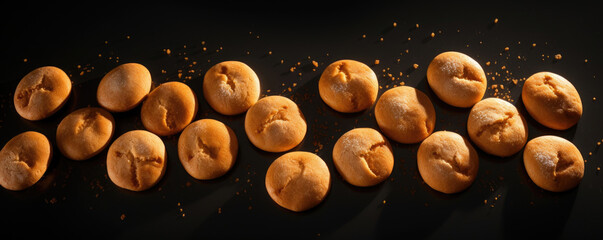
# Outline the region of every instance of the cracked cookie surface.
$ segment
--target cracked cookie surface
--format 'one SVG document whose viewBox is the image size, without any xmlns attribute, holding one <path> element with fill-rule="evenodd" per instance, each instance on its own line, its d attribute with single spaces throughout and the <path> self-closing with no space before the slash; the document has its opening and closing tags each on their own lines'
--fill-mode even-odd
<svg viewBox="0 0 603 240">
<path fill-rule="evenodd" d="M 421 141 L 427 137 L 433 132 L 435 125 L 436 114 L 431 100 L 422 92 L 416 88 L 405 86 L 401 86 L 387 90 L 379 99 L 375 107 L 375 117 L 381 131 L 388 137 L 400 143 L 416 143 Z"/>
<path fill-rule="evenodd" d="M 196 97 L 192 89 L 185 84 L 180 82 L 168 82 L 160 85 L 149 93 L 147 99 L 143 102 L 141 112 L 141 119 L 143 124 L 146 129 L 160 136 L 166 136 L 175 134 L 183 130 L 194 118 L 196 114 L 198 106 Z"/>
<path fill-rule="evenodd" d="M 323 72 L 319 80 L 319 93 L 322 99 L 328 106 L 337 111 L 347 113 L 359 112 L 365 110 L 373 105 L 377 98 L 378 90 L 378 81 L 375 73 L 369 66 L 359 61 L 344 59 L 331 63 Z"/>
<path fill-rule="evenodd" d="M 90 107 L 86 107 L 77 110 L 67 115 L 59 124 L 57 128 L 56 135 L 57 146 L 63 155 L 72 160 L 85 160 L 94 156 L 103 150 L 109 143 L 113 135 L 115 127 L 115 123 L 114 119 L 110 113 L 102 108 Z"/>
<path fill-rule="evenodd" d="M 156 135 L 150 132 L 143 130 L 135 130 L 124 133 L 111 144 L 107 154 L 107 167 L 108 175 L 113 183 L 122 188 L 134 191 L 144 191 L 154 186 L 162 177 L 165 171 L 166 163 L 166 154 L 165 147 L 161 139 Z"/>
<path fill-rule="evenodd" d="M 479 158 L 476 151 L 467 139 L 455 132 L 443 131 L 439 131 L 432 134 L 421 143 L 417 153 L 417 166 L 420 174 L 427 185 L 436 190 L 448 194 L 460 192 L 469 187 L 474 181 L 477 175 L 479 164 Z"/>
<path fill-rule="evenodd" d="M 467 122 L 467 129 L 470 138 L 479 148 L 485 152 L 496 156 L 503 157 L 512 155 L 520 151 L 526 143 L 528 135 L 528 129 L 526 121 L 519 113 L 515 106 L 504 100 L 496 98 L 487 98 L 474 105 L 469 114 Z"/>
<path fill-rule="evenodd" d="M 566 191 L 576 187 L 580 182 L 584 175 L 584 161 L 580 152 L 574 144 L 563 138 L 551 135 L 545 135 L 533 139 L 528 142 L 525 147 L 523 157 L 524 165 L 530 179 L 539 187 L 549 191 L 558 192 Z"/>
<path fill-rule="evenodd" d="M 0 185 L 7 189 L 16 191 L 23 190 L 32 186 L 40 180 L 46 171 L 52 156 L 52 148 L 50 143 L 46 137 L 39 132 L 29 131 L 18 134 L 6 143 L 0 152 Z"/>
<path fill-rule="evenodd" d="M 486 91 L 487 85 L 487 81 L 486 76 L 481 66 L 472 58 L 465 54 L 458 52 L 451 51 L 438 54 L 430 63 L 427 70 L 427 78 L 429 86 L 440 99 L 450 105 L 463 108 L 470 107 L 482 99 Z"/>
<path fill-rule="evenodd" d="M 539 123 L 547 127 L 558 130 L 565 130 L 577 124 L 582 115 L 583 109 L 579 93 L 573 85 L 565 78 L 557 74 L 550 72 L 540 72 L 532 75 L 525 81 L 522 90 L 522 100 L 529 114 Z"/>
<path fill-rule="evenodd" d="M 254 70 L 245 63 L 238 61 L 224 61 L 213 66 L 208 70 L 204 76 L 203 85 L 203 90 L 204 96 L 209 105 L 216 111 L 225 115 L 235 115 L 243 113 L 248 110 L 251 106 L 257 102 L 260 96 L 260 82 L 258 77 Z"/>
<path fill-rule="evenodd" d="M 15 108 L 18 114 L 22 117 L 31 121 L 40 120 L 49 117 L 61 108 L 67 100 L 71 92 L 72 84 L 67 74 L 62 70 L 56 67 L 50 66 L 45 66 L 37 68 L 30 72 L 21 79 L 15 90 L 13 99 Z"/>
<path fill-rule="evenodd" d="M 269 96 L 261 99 L 248 110 L 245 119 L 245 129 L 247 136 L 253 145 L 265 151 L 274 152 L 281 152 L 289 150 L 301 143 L 305 136 L 307 129 L 306 121 L 303 114 L 297 105 L 293 101 L 288 98 L 280 96 Z"/>
<path fill-rule="evenodd" d="M 236 136 L 232 129 L 223 123 L 219 121 L 211 119 L 202 119 L 192 123 L 184 129 L 179 138 L 178 143 L 178 154 L 181 162 L 186 171 L 194 178 L 204 180 L 217 178 L 227 173 L 234 165 L 237 157 L 238 149 L 238 141 Z"/>
<path fill-rule="evenodd" d="M 375 129 L 367 128 L 356 128 L 347 132 L 340 137 L 335 144 L 332 152 L 334 165 L 338 171 L 346 181 L 355 186 L 373 186 L 383 181 L 389 177 L 393 169 L 394 159 L 392 149 L 389 143 L 385 137 Z"/>
<path fill-rule="evenodd" d="M 325 162 L 318 156 L 309 152 L 296 151 L 287 153 L 273 161 L 266 173 L 265 182 L 266 188 L 271 198 L 279 205 L 289 210 L 298 212 L 307 210 L 314 207 L 323 201 L 330 189 L 330 175 L 329 170 Z"/>
</svg>

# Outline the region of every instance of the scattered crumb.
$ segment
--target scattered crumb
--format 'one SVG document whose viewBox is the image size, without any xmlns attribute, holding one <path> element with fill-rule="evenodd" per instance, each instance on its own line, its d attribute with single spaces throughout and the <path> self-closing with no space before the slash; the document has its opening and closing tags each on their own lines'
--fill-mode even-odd
<svg viewBox="0 0 603 240">
<path fill-rule="evenodd" d="M 125 219 L 126 215 L 125 214 L 121 214 L 120 219 L 123 221 Z"/>
<path fill-rule="evenodd" d="M 413 68 L 416 69 L 420 66 L 419 65 L 415 63 L 414 65 L 413 63 Z"/>
<path fill-rule="evenodd" d="M 378 65 L 380 62 L 379 58 L 378 60 L 377 58 L 374 62 L 375 65 Z"/>
<path fill-rule="evenodd" d="M 24 57 L 23 62 L 27 62 L 28 60 L 29 59 L 25 58 Z"/>
<path fill-rule="evenodd" d="M 395 22 L 393 22 L 393 27 L 397 27 L 397 23 Z"/>
<path fill-rule="evenodd" d="M 509 47 L 505 47 L 504 49 L 505 51 L 509 51 L 510 48 Z"/>
<path fill-rule="evenodd" d="M 591 100 L 596 101 L 596 97 L 592 97 L 594 98 Z"/>
<path fill-rule="evenodd" d="M 435 37 L 435 33 L 433 31 L 430 35 L 432 38 Z"/>
<path fill-rule="evenodd" d="M 312 63 L 312 64 L 314 67 L 318 67 L 318 62 L 317 62 L 313 60 Z"/>
<path fill-rule="evenodd" d="M 561 60 L 562 59 L 562 55 L 561 54 L 557 54 L 553 57 L 557 60 Z"/>
<path fill-rule="evenodd" d="M 495 24 L 498 23 L 499 19 L 497 18 L 495 18 L 494 21 Z"/>
</svg>

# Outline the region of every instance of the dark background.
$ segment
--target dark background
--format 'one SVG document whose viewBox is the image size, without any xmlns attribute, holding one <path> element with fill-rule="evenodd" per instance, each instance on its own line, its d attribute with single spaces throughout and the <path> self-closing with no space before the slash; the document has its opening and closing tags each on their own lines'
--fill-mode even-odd
<svg viewBox="0 0 603 240">
<path fill-rule="evenodd" d="M 200 105 L 196 119 L 215 118 L 229 125 L 237 134 L 240 145 L 238 161 L 230 172 L 217 180 L 199 181 L 189 176 L 179 162 L 176 149 L 178 135 L 163 138 L 168 151 L 167 173 L 156 187 L 144 192 L 132 192 L 117 188 L 106 176 L 106 150 L 88 161 L 72 161 L 61 156 L 56 147 L 52 162 L 44 177 L 34 187 L 18 192 L 0 189 L 0 228 L 4 239 L 38 236 L 68 238 L 259 238 L 348 239 L 407 238 L 477 238 L 502 239 L 526 236 L 564 238 L 599 238 L 603 223 L 603 182 L 599 174 L 602 161 L 597 143 L 603 140 L 601 107 L 602 31 L 599 8 L 577 2 L 561 5 L 497 2 L 492 5 L 447 3 L 353 1 L 339 2 L 243 3 L 224 1 L 217 3 L 181 2 L 170 4 L 90 2 L 85 6 L 18 3 L 0 10 L 1 49 L 0 82 L 0 144 L 4 144 L 20 132 L 31 130 L 42 132 L 54 143 L 56 126 L 70 111 L 87 106 L 96 106 L 96 86 L 105 73 L 122 63 L 137 62 L 149 67 L 155 85 L 168 81 L 184 81 L 196 92 Z M 430 60 L 441 52 L 450 50 L 464 52 L 478 61 L 487 73 L 489 85 L 504 85 L 497 91 L 489 87 L 485 97 L 497 96 L 512 101 L 529 122 L 529 139 L 546 134 L 554 134 L 570 140 L 579 148 L 586 162 L 584 179 L 577 188 L 563 193 L 552 193 L 539 189 L 526 175 L 520 152 L 508 158 L 493 157 L 479 150 L 480 166 L 476 182 L 464 192 L 447 196 L 432 190 L 423 182 L 416 168 L 416 151 L 419 145 L 392 143 L 395 157 L 394 169 L 388 181 L 370 188 L 358 188 L 344 182 L 332 164 L 331 149 L 340 135 L 355 127 L 377 127 L 372 109 L 356 114 L 340 114 L 327 107 L 318 96 L 317 82 L 323 69 L 331 62 L 345 58 L 358 60 L 368 64 L 378 75 L 381 87 L 379 94 L 401 83 L 420 89 L 430 96 L 437 113 L 436 130 L 455 131 L 466 137 L 466 120 L 469 110 L 451 107 L 439 100 L 426 83 L 425 73 Z M 226 60 L 240 60 L 251 66 L 260 78 L 263 95 L 281 95 L 292 98 L 307 117 L 308 131 L 304 140 L 295 150 L 315 152 L 324 159 L 331 171 L 332 187 L 324 202 L 309 211 L 296 213 L 285 210 L 271 200 L 264 187 L 264 175 L 270 163 L 283 153 L 268 153 L 255 148 L 247 139 L 244 130 L 244 114 L 224 117 L 212 110 L 203 98 L 201 85 L 204 73 L 214 64 Z M 582 96 L 584 115 L 576 126 L 564 131 L 555 131 L 538 124 L 527 113 L 521 102 L 521 86 L 526 78 L 539 71 L 556 72 L 572 82 Z M 44 65 L 58 66 L 69 74 L 73 82 L 72 94 L 64 107 L 48 119 L 32 122 L 20 118 L 14 108 L 12 98 L 17 82 L 31 70 Z M 142 128 L 139 107 L 128 112 L 113 114 L 117 122 L 114 138 L 130 130 Z"/>
</svg>

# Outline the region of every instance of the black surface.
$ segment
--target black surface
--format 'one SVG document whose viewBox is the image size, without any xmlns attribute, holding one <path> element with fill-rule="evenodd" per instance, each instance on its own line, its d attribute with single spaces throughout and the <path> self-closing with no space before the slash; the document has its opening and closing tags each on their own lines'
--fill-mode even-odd
<svg viewBox="0 0 603 240">
<path fill-rule="evenodd" d="M 238 136 L 240 147 L 237 163 L 229 173 L 216 180 L 198 181 L 188 175 L 179 162 L 176 149 L 178 135 L 163 138 L 168 151 L 167 172 L 156 187 L 140 193 L 119 189 L 106 177 L 105 150 L 92 159 L 79 162 L 66 159 L 56 150 L 50 167 L 41 181 L 26 191 L 16 192 L 0 189 L 0 227 L 3 238 L 42 236 L 66 238 L 130 238 L 134 237 L 221 238 L 326 238 L 330 239 L 421 238 L 513 238 L 526 235 L 561 238 L 598 238 L 603 225 L 603 182 L 598 170 L 602 163 L 597 142 L 602 140 L 601 72 L 603 59 L 601 17 L 597 7 L 581 4 L 544 6 L 526 3 L 518 4 L 498 2 L 490 6 L 411 2 L 398 4 L 357 1 L 328 5 L 323 2 L 298 2 L 276 5 L 228 2 L 214 3 L 180 3 L 171 5 L 98 3 L 75 8 L 71 5 L 21 5 L 3 9 L 1 16 L 2 54 L 0 93 L 0 145 L 25 130 L 40 131 L 54 143 L 56 126 L 70 111 L 87 106 L 98 106 L 95 99 L 96 87 L 103 75 L 117 65 L 128 62 L 138 62 L 148 67 L 156 84 L 167 81 L 185 81 L 196 93 L 201 103 L 196 119 L 215 118 L 232 127 Z M 380 78 L 380 94 L 402 81 L 425 92 L 431 98 L 437 113 L 436 130 L 456 131 L 466 137 L 466 120 L 469 110 L 450 107 L 437 98 L 426 83 L 425 72 L 430 59 L 447 49 L 463 52 L 478 60 L 488 75 L 489 84 L 503 84 L 498 96 L 510 98 L 529 122 L 529 139 L 546 134 L 554 134 L 569 139 L 580 149 L 586 162 L 584 179 L 577 188 L 563 193 L 552 193 L 541 190 L 531 182 L 525 171 L 520 153 L 508 158 L 496 158 L 481 151 L 478 178 L 470 188 L 460 194 L 446 195 L 430 189 L 422 180 L 416 168 L 416 151 L 419 145 L 392 143 L 395 157 L 394 171 L 387 181 L 374 187 L 358 188 L 344 182 L 332 164 L 331 149 L 340 135 L 355 127 L 377 127 L 372 109 L 358 114 L 340 114 L 327 107 L 318 96 L 317 81 L 324 68 L 335 60 L 347 58 L 368 63 Z M 260 77 L 263 95 L 281 95 L 292 98 L 300 107 L 308 120 L 308 132 L 302 144 L 293 150 L 313 151 L 325 160 L 332 174 L 332 189 L 322 204 L 306 212 L 294 213 L 281 208 L 270 199 L 264 185 L 264 175 L 270 163 L 282 154 L 263 152 L 250 144 L 243 129 L 244 115 L 228 117 L 217 114 L 204 100 L 201 88 L 203 74 L 214 64 L 224 60 L 240 60 L 251 66 Z M 581 94 L 585 113 L 577 126 L 564 131 L 550 130 L 536 123 L 525 111 L 520 96 L 523 80 L 538 71 L 553 71 L 569 79 Z M 43 65 L 54 65 L 66 71 L 73 81 L 73 92 L 65 106 L 48 119 L 32 122 L 20 118 L 14 108 L 12 98 L 17 82 L 30 71 Z M 134 129 L 142 129 L 139 107 L 128 112 L 116 114 L 116 136 Z M 494 96 L 495 91 L 489 88 L 485 97 Z M 311 61 L 319 62 L 315 69 Z"/>
</svg>

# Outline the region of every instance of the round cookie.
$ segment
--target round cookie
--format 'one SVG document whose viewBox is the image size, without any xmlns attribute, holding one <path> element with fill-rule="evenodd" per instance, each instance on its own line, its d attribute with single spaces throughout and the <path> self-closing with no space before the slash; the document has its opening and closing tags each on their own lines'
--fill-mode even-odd
<svg viewBox="0 0 603 240">
<path fill-rule="evenodd" d="M 319 93 L 323 101 L 330 107 L 337 111 L 345 113 L 350 113 L 362 111 L 370 107 L 376 101 L 379 90 L 377 76 L 370 67 L 363 63 L 358 61 L 344 59 L 331 63 L 323 72 L 319 80 Z"/>
<path fill-rule="evenodd" d="M 487 88 L 487 81 L 486 76 L 481 66 L 474 59 L 460 52 L 449 51 L 441 53 L 434 58 L 429 65 L 427 71 L 427 77 L 428 83 L 436 95 L 443 101 L 452 106 L 465 108 L 470 107 L 481 100 L 485 93 Z"/>
<path fill-rule="evenodd" d="M 281 152 L 289 150 L 301 143 L 305 136 L 307 129 L 305 118 L 301 111 L 295 103 L 288 98 L 280 96 L 269 96 L 261 99 L 247 111 L 245 119 L 245 129 L 247 136 L 253 145 L 265 151 L 272 152 Z"/>
<path fill-rule="evenodd" d="M 165 147 L 161 139 L 156 135 L 150 132 L 143 130 L 134 130 L 125 133 L 116 139 L 109 148 L 107 155 L 107 167 L 108 175 L 112 182 L 119 187 L 133 191 L 144 191 L 156 185 L 162 177 L 165 172 L 167 157 Z"/>
<path fill-rule="evenodd" d="M 197 100 L 193 91 L 184 83 L 174 81 L 161 84 L 150 93 L 142 104 L 141 115 L 141 119 L 143 124 L 146 129 L 160 136 L 165 136 L 172 135 L 181 131 L 193 120 L 197 111 Z"/>
<path fill-rule="evenodd" d="M 150 91 L 152 82 L 151 75 L 148 69 L 144 66 L 138 63 L 126 63 L 116 67 L 107 73 L 101 80 L 97 89 L 97 102 L 104 108 L 113 112 L 124 112 L 132 109 L 139 105 Z"/>
<path fill-rule="evenodd" d="M 17 135 L 7 142 L 4 147 L 0 150 L 0 185 L 6 189 L 16 191 L 23 190 L 32 186 L 40 180 L 46 171 L 50 162 L 52 155 L 52 148 L 48 139 L 41 133 L 31 131 L 27 131 Z"/>
<path fill-rule="evenodd" d="M 102 108 L 90 107 L 86 107 L 77 110 L 66 116 L 58 125 L 56 133 L 56 142 L 57 146 L 63 155 L 68 158 L 74 160 L 85 160 L 94 156 L 103 150 L 108 144 L 113 135 L 115 127 L 114 119 L 111 114 Z"/>
<path fill-rule="evenodd" d="M 470 138 L 477 146 L 485 152 L 496 156 L 503 157 L 510 156 L 520 151 L 526 143 L 528 135 L 528 127 L 525 120 L 519 113 L 515 106 L 507 101 L 497 98 L 486 98 L 473 106 L 468 116 L 467 129 Z"/>
<path fill-rule="evenodd" d="M 434 131 L 436 117 L 434 108 L 430 99 L 421 91 L 412 87 L 405 86 L 401 86 L 387 90 L 379 99 L 375 107 L 375 118 L 382 132 L 388 137 L 400 143 L 416 143 L 421 141 L 430 135 Z"/>
<path fill-rule="evenodd" d="M 314 207 L 323 201 L 330 189 L 330 172 L 325 162 L 318 156 L 309 152 L 296 151 L 287 153 L 273 161 L 267 171 L 265 180 L 266 188 L 271 198 L 279 205 L 289 210 L 297 212 L 305 211 Z"/>
<path fill-rule="evenodd" d="M 211 119 L 203 119 L 194 122 L 187 126 L 180 135 L 178 142 L 178 155 L 182 165 L 189 174 L 196 179 L 205 180 L 218 178 L 230 170 L 235 163 L 238 151 L 238 140 L 231 128 L 219 121 Z"/>
<path fill-rule="evenodd" d="M 258 101 L 260 94 L 260 82 L 258 77 L 254 71 L 249 66 L 242 62 L 236 61 L 224 61 L 213 66 L 205 73 L 203 84 L 203 90 L 204 96 L 209 105 L 216 111 L 225 115 L 236 115 L 245 112 L 254 104 Z"/>
<path fill-rule="evenodd" d="M 458 193 L 468 188 L 474 181 L 478 173 L 479 159 L 477 152 L 467 140 L 457 133 L 446 131 L 439 131 L 433 133 L 420 144 L 417 154 L 417 165 L 419 172 L 425 183 L 435 190 L 447 194 Z"/>
<path fill-rule="evenodd" d="M 524 165 L 527 172 L 532 181 L 538 186 L 546 190 L 554 192 L 561 192 L 569 190 L 577 186 L 581 181 L 584 175 L 584 161 L 580 152 L 574 144 L 567 140 L 557 136 L 548 135 L 535 138 L 529 141 L 526 145 L 523 155 Z"/>
<path fill-rule="evenodd" d="M 44 66 L 33 70 L 23 77 L 18 84 L 15 91 L 13 99 L 15 108 L 18 114 L 25 119 L 34 121 L 46 118 L 58 111 L 66 102 L 71 92 L 72 86 L 71 80 L 63 70 L 53 66 Z"/>
<path fill-rule="evenodd" d="M 385 137 L 375 129 L 369 128 L 355 128 L 342 135 L 337 141 L 334 146 L 332 154 L 335 166 L 338 171 L 346 181 L 353 185 L 361 187 L 373 186 L 383 181 L 389 177 L 393 169 L 394 162 L 394 158 L 391 146 Z"/>
<path fill-rule="evenodd" d="M 582 115 L 583 110 L 580 95 L 572 84 L 563 77 L 557 74 L 549 72 L 539 72 L 529 77 L 524 83 L 522 90 L 522 100 L 528 113 L 539 123 L 547 127 L 558 130 L 565 130 L 573 126 L 578 122 Z"/>
</svg>

